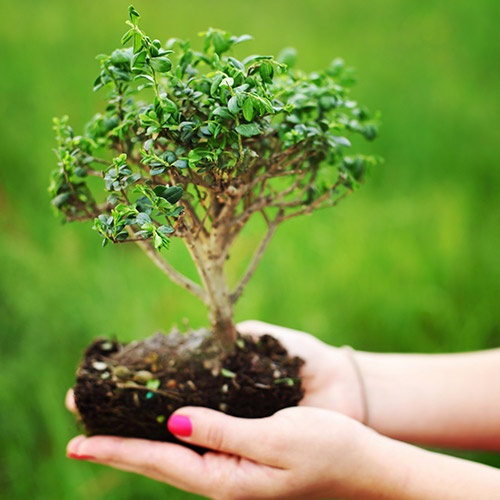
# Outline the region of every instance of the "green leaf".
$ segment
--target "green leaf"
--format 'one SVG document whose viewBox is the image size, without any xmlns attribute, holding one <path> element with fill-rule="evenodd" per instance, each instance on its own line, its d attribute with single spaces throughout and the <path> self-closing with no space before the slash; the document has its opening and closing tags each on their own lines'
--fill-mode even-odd
<svg viewBox="0 0 500 500">
<path fill-rule="evenodd" d="M 143 45 L 142 35 L 140 33 L 136 32 L 135 32 L 133 36 L 133 52 L 134 54 L 138 52 L 142 49 Z"/>
<path fill-rule="evenodd" d="M 241 70 L 241 71 L 245 71 L 245 67 L 242 62 L 232 57 L 228 57 L 228 61 L 235 67 Z"/>
<path fill-rule="evenodd" d="M 250 122 L 253 118 L 255 114 L 254 110 L 254 106 L 251 98 L 247 98 L 244 102 L 242 110 L 243 110 L 243 115 L 246 120 Z"/>
<path fill-rule="evenodd" d="M 229 101 L 228 102 L 228 107 L 229 111 L 235 115 L 238 113 L 239 109 L 237 96 L 236 95 L 232 97 L 231 97 Z"/>
<path fill-rule="evenodd" d="M 295 64 L 297 55 L 297 51 L 292 47 L 285 47 L 280 54 L 277 59 L 280 63 L 287 65 L 289 67 L 293 67 Z"/>
<path fill-rule="evenodd" d="M 96 79 L 93 86 L 93 90 L 96 91 L 102 87 L 104 86 L 104 81 L 103 83 L 102 75 L 99 75 Z"/>
<path fill-rule="evenodd" d="M 274 58 L 271 56 L 251 55 L 253 56 L 249 56 L 243 60 L 243 62 L 245 65 L 251 62 L 253 62 L 261 60 L 270 60 Z"/>
<path fill-rule="evenodd" d="M 336 143 L 344 146 L 349 147 L 351 146 L 351 142 L 345 137 L 339 136 L 332 136 L 332 138 L 335 142 Z"/>
<path fill-rule="evenodd" d="M 215 52 L 219 55 L 220 55 L 228 50 L 231 44 L 230 43 L 221 33 L 217 32 L 216 32 L 213 37 L 213 44 Z"/>
<path fill-rule="evenodd" d="M 158 231 L 166 235 L 174 233 L 175 231 L 173 227 L 169 225 L 163 225 L 159 227 L 158 226 Z"/>
<path fill-rule="evenodd" d="M 294 379 L 289 377 L 285 378 L 283 378 L 274 380 L 274 384 L 283 384 L 283 383 L 291 387 L 294 386 Z"/>
<path fill-rule="evenodd" d="M 171 61 L 167 58 L 165 57 L 157 57 L 151 59 L 150 63 L 154 70 L 162 73 L 167 72 L 171 69 L 172 65 Z"/>
<path fill-rule="evenodd" d="M 60 194 L 53 198 L 52 203 L 55 207 L 59 208 L 60 207 L 64 204 L 70 199 L 72 195 L 71 192 L 68 192 Z"/>
<path fill-rule="evenodd" d="M 169 202 L 169 203 L 174 204 L 181 199 L 183 194 L 183 190 L 182 186 L 177 185 L 169 187 L 162 186 L 158 186 L 153 189 L 156 195 L 163 198 Z"/>
<path fill-rule="evenodd" d="M 136 223 L 141 227 L 146 224 L 150 224 L 151 223 L 151 219 L 148 214 L 142 212 L 138 214 L 136 218 Z"/>
<path fill-rule="evenodd" d="M 254 108 L 258 106 L 261 116 L 266 111 L 270 113 L 274 113 L 274 109 L 270 101 L 266 98 L 264 98 L 260 96 L 255 93 L 249 93 L 249 98 L 253 99 L 254 103 Z"/>
<path fill-rule="evenodd" d="M 178 168 L 183 169 L 188 167 L 188 161 L 185 159 L 177 159 L 172 165 Z"/>
<path fill-rule="evenodd" d="M 261 74 L 262 79 L 265 83 L 272 84 L 273 80 L 272 80 L 274 72 L 274 70 L 272 64 L 266 61 L 264 61 L 260 66 L 259 70 L 260 76 Z"/>
<path fill-rule="evenodd" d="M 77 167 L 76 169 L 75 167 L 75 172 L 74 172 L 76 176 L 81 177 L 86 177 L 87 175 L 87 171 L 86 169 L 81 167 Z"/>
<path fill-rule="evenodd" d="M 217 74 L 212 82 L 210 89 L 210 93 L 212 97 L 214 97 L 216 92 L 220 85 L 224 77 L 225 76 L 221 73 Z"/>
<path fill-rule="evenodd" d="M 144 74 L 140 74 L 135 77 L 134 80 L 144 79 L 148 81 L 149 83 L 154 84 L 154 80 L 151 76 Z M 147 115 L 141 114 L 140 113 L 139 117 L 144 116 L 147 118 L 149 118 Z"/>
<path fill-rule="evenodd" d="M 151 379 L 146 382 L 146 387 L 151 390 L 158 390 L 160 386 L 160 380 L 158 379 Z"/>
<path fill-rule="evenodd" d="M 120 241 L 124 241 L 128 238 L 129 234 L 128 231 L 120 231 L 116 236 L 116 240 Z"/>
<path fill-rule="evenodd" d="M 345 66 L 345 64 L 342 58 L 335 58 L 330 65 L 328 72 L 330 75 L 335 77 L 340 76 L 340 75 L 343 71 Z"/>
<path fill-rule="evenodd" d="M 155 167 L 151 168 L 149 173 L 153 176 L 161 174 L 165 172 L 166 168 L 165 166 L 161 166 L 159 167 Z"/>
<path fill-rule="evenodd" d="M 161 246 L 163 241 L 160 235 L 159 234 L 155 234 L 154 239 L 154 245 L 155 249 L 157 249 Z"/>
<path fill-rule="evenodd" d="M 184 207 L 182 206 L 178 206 L 173 210 L 165 213 L 166 216 L 178 217 L 180 215 L 184 212 Z"/>
<path fill-rule="evenodd" d="M 144 66 L 147 55 L 147 52 L 143 50 L 134 54 L 131 60 L 131 65 L 132 69 L 137 69 L 141 70 Z"/>
<path fill-rule="evenodd" d="M 225 368 L 221 368 L 221 370 L 220 372 L 223 377 L 230 378 L 235 378 L 237 374 Z"/>
<path fill-rule="evenodd" d="M 253 38 L 252 36 L 247 34 L 244 34 L 238 37 L 231 37 L 231 41 L 233 44 L 234 45 L 238 44 L 244 41 L 252 40 Z"/>
<path fill-rule="evenodd" d="M 251 123 L 247 124 L 242 124 L 238 126 L 235 128 L 238 133 L 246 137 L 250 137 L 252 136 L 259 135 L 261 132 L 258 127 L 255 123 Z"/>
<path fill-rule="evenodd" d="M 133 34 L 133 29 L 130 29 L 125 33 L 121 39 L 121 44 L 124 45 L 132 38 Z"/>
<path fill-rule="evenodd" d="M 220 85 L 220 86 L 228 88 L 233 86 L 234 84 L 234 79 L 231 77 L 225 77 L 222 81 Z"/>
<path fill-rule="evenodd" d="M 130 5 L 128 11 L 129 9 L 129 15 L 131 22 L 135 24 L 138 19 L 140 19 L 140 15 L 139 14 L 132 5 Z"/>
<path fill-rule="evenodd" d="M 216 108 L 213 112 L 213 115 L 218 116 L 219 116 L 222 118 L 229 118 L 229 119 L 233 118 L 233 115 L 232 115 L 227 107 L 218 107 L 220 108 Z"/>
<path fill-rule="evenodd" d="M 127 53 L 127 49 L 117 49 L 111 54 L 110 61 L 114 64 L 128 64 L 130 60 L 130 55 L 131 54 Z"/>
</svg>

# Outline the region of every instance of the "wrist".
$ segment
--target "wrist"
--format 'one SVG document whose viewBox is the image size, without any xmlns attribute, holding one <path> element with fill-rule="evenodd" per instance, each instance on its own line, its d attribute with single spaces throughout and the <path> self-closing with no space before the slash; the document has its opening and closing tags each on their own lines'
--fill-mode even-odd
<svg viewBox="0 0 500 500">
<path fill-rule="evenodd" d="M 369 420 L 369 415 L 368 395 L 361 385 L 364 381 L 364 374 L 358 371 L 356 364 L 357 352 L 346 347 L 334 347 L 324 344 L 323 354 L 321 358 L 321 366 L 319 370 L 315 362 L 316 382 L 322 387 L 323 401 L 319 406 L 344 414 L 366 425 Z M 321 373 L 321 378 L 316 375 Z"/>
<path fill-rule="evenodd" d="M 399 459 L 400 446 L 409 446 L 381 435 L 370 429 L 366 437 L 363 447 L 362 459 L 360 465 L 360 472 L 362 476 L 359 480 L 359 489 L 355 491 L 352 500 L 372 500 L 383 498 L 392 498 L 402 500 L 413 498 L 407 488 L 406 481 L 408 478 L 407 464 Z"/>
<path fill-rule="evenodd" d="M 341 496 L 347 500 L 379 500 L 383 498 L 403 500 L 415 498 L 406 494 L 405 481 L 407 477 L 406 470 L 406 464 L 398 459 L 399 446 L 409 446 L 381 435 L 358 422 L 352 422 L 353 426 L 352 430 L 348 432 L 349 438 L 349 443 L 344 452 L 342 462 L 346 467 L 339 463 L 337 458 L 335 466 L 336 476 L 328 491 L 324 492 L 328 498 Z M 331 474 L 332 463 L 329 464 Z"/>
<path fill-rule="evenodd" d="M 367 385 L 365 381 L 365 377 L 360 365 L 356 357 L 356 351 L 351 346 L 345 345 L 340 348 L 344 353 L 347 358 L 350 365 L 351 373 L 351 377 L 354 377 L 354 385 L 357 389 L 356 390 L 358 401 L 359 416 L 358 420 L 365 425 L 369 427 L 370 425 L 370 407 L 367 389 Z"/>
</svg>

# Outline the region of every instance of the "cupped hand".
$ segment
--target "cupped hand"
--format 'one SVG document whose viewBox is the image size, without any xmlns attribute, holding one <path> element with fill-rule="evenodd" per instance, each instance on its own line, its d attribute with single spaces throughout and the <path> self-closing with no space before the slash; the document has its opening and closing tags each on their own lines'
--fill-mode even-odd
<svg viewBox="0 0 500 500">
<path fill-rule="evenodd" d="M 233 417 L 213 410 L 197 407 L 185 407 L 173 414 L 168 421 L 169 428 L 179 439 L 213 450 L 201 455 L 181 445 L 137 439 L 100 436 L 90 437 L 78 436 L 67 445 L 68 456 L 88 460 L 146 476 L 213 499 L 275 499 L 362 498 L 370 489 L 374 480 L 368 451 L 379 436 L 358 422 L 338 413 L 320 409 L 301 407 L 288 408 L 264 419 L 245 419 Z"/>
<path fill-rule="evenodd" d="M 238 323 L 237 329 L 240 333 L 258 336 L 269 334 L 277 338 L 284 346 L 292 356 L 299 356 L 306 361 L 300 373 L 305 393 L 300 405 L 327 409 L 337 411 L 360 421 L 365 418 L 365 409 L 359 379 L 348 353 L 344 350 L 327 345 L 311 335 L 303 332 L 254 320 Z"/>
</svg>

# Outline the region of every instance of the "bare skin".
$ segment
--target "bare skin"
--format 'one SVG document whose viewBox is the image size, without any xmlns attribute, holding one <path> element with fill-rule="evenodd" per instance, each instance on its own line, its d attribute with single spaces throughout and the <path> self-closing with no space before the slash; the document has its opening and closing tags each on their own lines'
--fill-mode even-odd
<svg viewBox="0 0 500 500">
<path fill-rule="evenodd" d="M 268 418 L 252 420 L 236 418 L 209 409 L 189 407 L 178 410 L 174 415 L 189 423 L 189 433 L 178 434 L 179 438 L 215 450 L 202 456 L 179 445 L 142 440 L 99 436 L 88 438 L 79 435 L 68 444 L 68 454 L 74 458 L 82 458 L 146 476 L 213 499 L 317 499 L 324 498 L 421 500 L 438 498 L 442 500 L 497 499 L 500 494 L 500 470 L 427 451 L 380 434 L 360 423 L 363 411 L 358 378 L 345 352 L 328 346 L 306 334 L 256 322 L 245 322 L 239 326 L 239 331 L 251 331 L 256 334 L 271 333 L 281 339 L 292 354 L 298 353 L 307 360 L 303 375 L 307 396 L 301 407 L 285 409 Z M 356 357 L 364 376 L 374 377 L 365 381 L 369 391 L 370 404 L 375 405 L 374 422 L 377 427 L 400 433 L 402 423 L 391 423 L 391 412 L 383 413 L 376 405 L 384 406 L 379 399 L 397 396 L 397 389 L 385 388 L 384 363 L 375 354 L 357 353 Z M 400 376 L 394 380 L 394 367 L 391 361 L 387 370 L 396 386 L 407 387 L 414 369 L 406 370 L 404 364 L 399 364 Z M 453 391 L 450 399 L 442 394 L 432 402 L 420 396 L 415 403 L 426 409 L 457 401 Z M 422 431 L 422 424 L 414 425 L 409 418 L 407 436 L 432 440 L 438 431 Z M 456 358 L 445 370 L 445 380 L 451 380 L 461 371 L 464 360 Z M 392 414 L 404 419 L 406 410 L 397 411 L 397 402 L 392 402 Z M 70 411 L 75 411 L 73 396 L 69 391 L 66 403 Z M 441 428 L 441 412 L 435 409 L 433 417 L 437 419 L 437 427 Z M 424 427 L 433 428 L 432 419 L 423 415 Z M 480 443 L 472 422 L 468 432 L 475 432 L 471 442 Z M 491 376 L 490 370 L 479 369 L 479 375 Z M 431 384 L 415 369 L 419 380 Z M 489 363 L 489 356 L 480 359 L 483 366 Z M 412 361 L 425 364 L 427 356 Z M 448 423 L 454 426 L 454 419 L 449 416 Z M 468 430 L 459 424 L 460 433 Z M 172 416 L 168 425 L 176 423 Z M 447 384 L 438 380 L 435 384 Z"/>
</svg>

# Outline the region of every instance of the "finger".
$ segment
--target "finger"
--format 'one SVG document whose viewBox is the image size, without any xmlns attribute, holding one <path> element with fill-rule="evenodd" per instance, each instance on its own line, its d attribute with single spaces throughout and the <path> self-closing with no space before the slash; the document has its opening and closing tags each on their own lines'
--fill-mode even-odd
<svg viewBox="0 0 500 500">
<path fill-rule="evenodd" d="M 200 407 L 185 407 L 175 412 L 169 419 L 167 424 L 170 431 L 180 439 L 187 442 L 217 451 L 240 456 L 257 462 L 275 467 L 282 467 L 281 452 L 283 441 L 273 439 L 278 429 L 271 418 L 255 419 L 248 419 L 233 417 L 218 411 Z"/>
<path fill-rule="evenodd" d="M 73 389 L 69 389 L 66 394 L 65 401 L 65 405 L 67 409 L 71 412 L 76 414 L 78 411 L 75 402 Z"/>
<path fill-rule="evenodd" d="M 104 464 L 123 470 L 147 476 L 153 479 L 166 482 L 180 488 L 196 493 L 203 494 L 207 489 L 207 480 L 202 456 L 195 452 L 181 445 L 138 439 L 114 437 L 110 436 L 95 436 L 88 438 L 84 436 L 78 436 L 68 443 L 67 450 L 68 457 L 83 460 L 87 460 Z"/>
<path fill-rule="evenodd" d="M 289 355 L 294 356 L 299 356 L 306 359 L 309 352 L 317 349 L 317 345 L 310 340 L 312 336 L 302 331 L 279 326 L 256 320 L 247 320 L 236 325 L 238 332 L 249 335 L 256 339 L 266 334 L 270 335 L 279 340 L 287 350 Z M 314 340 L 319 343 L 315 338 Z"/>
<path fill-rule="evenodd" d="M 303 335 L 305 332 L 298 330 L 285 327 L 264 322 L 257 320 L 248 320 L 241 322 L 236 325 L 237 330 L 241 333 L 248 334 L 256 334 L 261 335 L 265 334 L 278 335 L 290 335 L 298 334 Z"/>
</svg>

